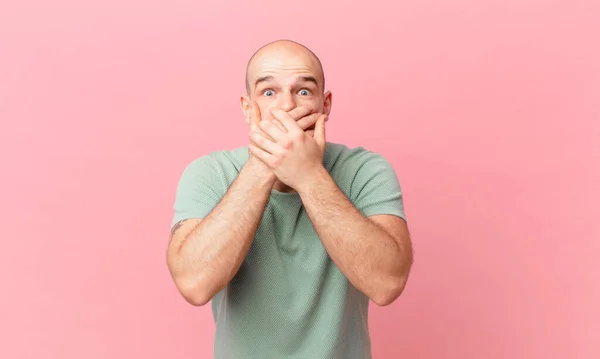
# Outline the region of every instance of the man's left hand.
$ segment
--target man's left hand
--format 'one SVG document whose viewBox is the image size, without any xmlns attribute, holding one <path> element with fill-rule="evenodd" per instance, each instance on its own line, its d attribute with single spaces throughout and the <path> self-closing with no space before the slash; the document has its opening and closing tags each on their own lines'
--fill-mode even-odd
<svg viewBox="0 0 600 359">
<path fill-rule="evenodd" d="M 251 136 L 251 143 L 249 147 L 252 154 L 269 166 L 280 181 L 298 191 L 299 187 L 310 182 L 311 177 L 323 168 L 323 156 L 326 144 L 325 133 L 325 123 L 327 115 L 321 115 L 315 125 L 314 133 L 312 137 L 304 131 L 288 113 L 280 109 L 272 109 L 270 113 L 285 127 L 286 133 L 271 121 L 260 121 L 261 131 L 252 131 Z M 273 140 L 269 139 L 265 134 L 269 135 Z"/>
</svg>

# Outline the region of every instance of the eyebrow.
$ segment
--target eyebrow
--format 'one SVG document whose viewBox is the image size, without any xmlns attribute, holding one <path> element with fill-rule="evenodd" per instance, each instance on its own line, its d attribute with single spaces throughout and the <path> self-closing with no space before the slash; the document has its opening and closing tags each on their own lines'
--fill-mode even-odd
<svg viewBox="0 0 600 359">
<path fill-rule="evenodd" d="M 262 76 L 264 77 L 259 77 L 255 82 L 255 87 L 259 85 L 260 83 L 274 80 L 274 77 L 272 76 Z"/>
<path fill-rule="evenodd" d="M 267 76 L 259 77 L 255 82 L 255 87 L 257 87 L 260 83 L 274 80 L 274 76 L 269 75 Z M 303 82 L 311 82 L 315 84 L 316 85 L 318 85 L 317 79 L 315 77 L 311 76 L 304 76 L 299 79 Z"/>
<path fill-rule="evenodd" d="M 302 79 L 301 80 L 305 82 L 311 82 L 315 84 L 316 85 L 318 85 L 318 83 L 315 77 L 311 76 L 304 76 L 300 78 Z"/>
</svg>

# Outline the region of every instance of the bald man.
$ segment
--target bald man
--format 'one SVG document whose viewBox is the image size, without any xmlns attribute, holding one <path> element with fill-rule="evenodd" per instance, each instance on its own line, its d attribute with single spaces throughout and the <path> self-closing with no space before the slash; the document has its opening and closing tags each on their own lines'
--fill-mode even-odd
<svg viewBox="0 0 600 359">
<path fill-rule="evenodd" d="M 292 358 L 315 359 L 371 359 L 371 344 L 368 327 L 368 311 L 369 299 L 381 307 L 392 303 L 404 290 L 412 263 L 412 248 L 406 223 L 401 189 L 393 168 L 382 156 L 361 147 L 353 148 L 326 141 L 325 127 L 332 104 L 332 93 L 325 90 L 325 76 L 319 59 L 307 48 L 293 41 L 276 41 L 261 48 L 251 58 L 247 67 L 247 94 L 241 97 L 241 107 L 249 129 L 248 146 L 207 154 L 191 162 L 184 170 L 176 192 L 170 240 L 167 253 L 169 269 L 178 290 L 189 303 L 200 306 L 211 301 L 216 328 L 214 343 L 214 359 L 275 359 Z"/>
</svg>

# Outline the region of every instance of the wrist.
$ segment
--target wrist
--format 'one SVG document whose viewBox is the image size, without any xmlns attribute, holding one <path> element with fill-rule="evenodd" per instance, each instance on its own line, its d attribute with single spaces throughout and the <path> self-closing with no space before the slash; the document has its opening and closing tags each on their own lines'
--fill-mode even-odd
<svg viewBox="0 0 600 359">
<path fill-rule="evenodd" d="M 310 172 L 306 179 L 301 180 L 299 185 L 297 185 L 294 189 L 298 192 L 301 197 L 308 195 L 312 191 L 319 187 L 322 187 L 323 185 L 327 185 L 328 181 L 332 181 L 331 177 L 327 170 L 320 163 L 314 170 Z"/>
<path fill-rule="evenodd" d="M 276 180 L 276 177 L 272 170 L 261 161 L 254 156 L 250 155 L 249 159 L 244 166 L 242 170 L 246 173 L 251 177 L 259 181 L 261 184 L 264 183 L 272 186 Z"/>
</svg>

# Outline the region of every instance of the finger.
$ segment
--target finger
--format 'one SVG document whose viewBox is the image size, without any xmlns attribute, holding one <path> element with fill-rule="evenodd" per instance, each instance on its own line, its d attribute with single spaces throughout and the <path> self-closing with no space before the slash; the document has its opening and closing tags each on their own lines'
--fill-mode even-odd
<svg viewBox="0 0 600 359">
<path fill-rule="evenodd" d="M 250 125 L 251 131 L 260 132 L 260 122 L 264 122 L 261 117 L 261 113 L 260 108 L 256 102 L 252 100 L 251 104 L 250 119 Z M 269 136 L 265 133 L 265 134 L 271 141 L 276 142 L 274 141 L 276 140 Z M 285 127 L 281 125 L 279 125 L 283 128 Z"/>
<path fill-rule="evenodd" d="M 298 135 L 299 132 L 303 132 L 303 129 L 300 128 L 296 122 L 287 112 L 280 109 L 274 108 L 270 109 L 272 115 L 284 125 L 287 131 L 291 135 Z"/>
<path fill-rule="evenodd" d="M 315 140 L 318 144 L 321 149 L 325 148 L 326 141 L 325 124 L 327 117 L 328 116 L 323 114 L 319 118 L 315 126 L 314 137 Z"/>
<path fill-rule="evenodd" d="M 251 101 L 250 118 L 250 122 L 251 130 L 254 130 L 258 129 L 258 126 L 261 120 L 261 116 L 260 109 L 255 101 Z"/>
<path fill-rule="evenodd" d="M 321 115 L 320 113 L 313 113 L 309 115 L 304 117 L 297 121 L 298 126 L 302 129 L 306 131 L 308 129 L 309 129 L 314 126 Z"/>
<path fill-rule="evenodd" d="M 279 120 L 275 119 L 272 120 L 272 121 L 274 125 L 278 127 L 282 132 L 287 132 L 286 128 L 285 127 Z"/>
<path fill-rule="evenodd" d="M 250 137 L 252 144 L 266 152 L 270 154 L 276 154 L 280 152 L 281 148 L 274 142 L 270 140 L 264 136 L 260 133 L 256 132 L 252 132 Z"/>
<path fill-rule="evenodd" d="M 275 157 L 255 145 L 251 143 L 248 145 L 250 153 L 260 160 L 268 166 L 272 168 Z"/>
<path fill-rule="evenodd" d="M 287 113 L 295 120 L 296 121 L 314 112 L 313 108 L 309 106 L 299 106 L 301 107 L 297 107 Z"/>
<path fill-rule="evenodd" d="M 274 124 L 274 121 L 262 121 L 259 125 L 260 129 L 267 135 L 274 139 L 273 143 L 274 142 L 279 142 L 282 138 L 286 136 L 285 131 L 282 131 L 278 126 Z"/>
</svg>

